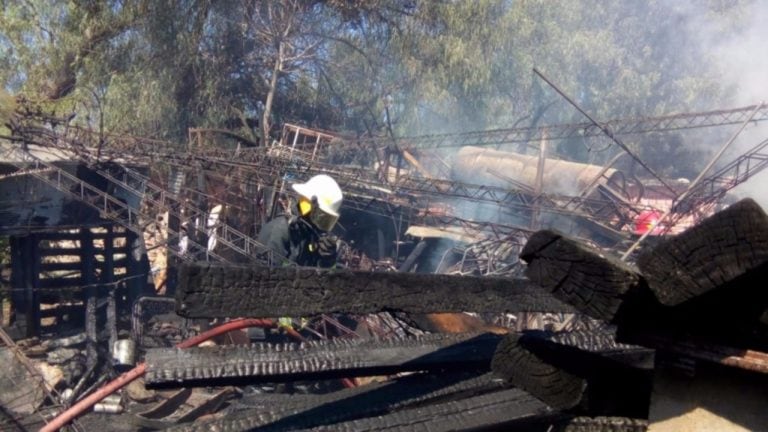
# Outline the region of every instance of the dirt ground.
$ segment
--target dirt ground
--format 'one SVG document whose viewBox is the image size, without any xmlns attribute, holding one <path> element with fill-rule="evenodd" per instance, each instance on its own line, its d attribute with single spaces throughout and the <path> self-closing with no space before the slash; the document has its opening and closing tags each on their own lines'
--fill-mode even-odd
<svg viewBox="0 0 768 432">
<path fill-rule="evenodd" d="M 651 402 L 649 432 L 759 432 L 768 431 L 768 375 L 753 372 L 749 373 L 733 368 L 716 368 L 698 369 L 694 378 L 683 376 L 675 371 L 665 370 L 657 371 L 654 381 L 654 390 Z"/>
</svg>

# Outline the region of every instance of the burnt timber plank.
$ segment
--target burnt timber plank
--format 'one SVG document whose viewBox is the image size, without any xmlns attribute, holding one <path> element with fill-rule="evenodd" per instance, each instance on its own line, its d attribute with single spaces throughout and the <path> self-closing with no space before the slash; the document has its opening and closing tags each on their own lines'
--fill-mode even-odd
<svg viewBox="0 0 768 432">
<path fill-rule="evenodd" d="M 543 230 L 533 234 L 524 247 L 520 255 L 523 260 L 527 262 L 526 275 L 532 282 L 536 283 L 562 301 L 573 306 L 580 311 L 592 317 L 609 321 L 613 320 L 628 293 L 638 285 L 640 278 L 639 274 L 626 264 L 612 257 L 608 257 L 589 247 L 553 231 Z"/>
<path fill-rule="evenodd" d="M 520 344 L 520 336 L 515 334 L 509 334 L 499 345 L 492 362 L 492 370 L 511 384 L 529 392 L 556 409 L 571 409 L 580 403 L 584 395 L 587 384 L 584 378 L 565 371 L 542 359 Z"/>
<path fill-rule="evenodd" d="M 513 388 L 496 392 L 448 402 L 395 412 L 386 415 L 365 418 L 337 424 L 321 426 L 307 430 L 316 431 L 360 432 L 365 431 L 406 431 L 421 430 L 433 432 L 450 431 L 489 430 L 514 430 L 515 425 L 527 425 L 537 420 L 555 416 L 551 409 L 539 400 L 522 390 Z"/>
<path fill-rule="evenodd" d="M 393 378 L 380 382 L 372 382 L 363 386 L 352 387 L 325 394 L 294 394 L 267 393 L 248 395 L 238 401 L 234 411 L 248 410 L 256 408 L 261 412 L 280 412 L 288 410 L 298 412 L 332 403 L 338 403 L 352 397 L 357 398 L 355 403 L 364 405 L 365 410 L 357 409 L 355 415 L 372 414 L 382 411 L 375 406 L 384 404 L 387 412 L 416 404 L 431 403 L 499 390 L 508 387 L 502 379 L 491 373 L 480 371 L 458 371 L 451 374 L 445 374 L 440 372 L 412 374 Z M 344 418 L 350 418 L 346 413 Z"/>
<path fill-rule="evenodd" d="M 557 432 L 646 432 L 648 428 L 648 420 L 635 418 L 621 417 L 611 417 L 599 416 L 597 417 L 578 417 L 571 419 L 554 431 Z"/>
<path fill-rule="evenodd" d="M 751 199 L 743 199 L 726 209 L 711 216 L 695 226 L 672 238 L 665 240 L 651 249 L 639 255 L 637 263 L 651 289 L 661 303 L 670 306 L 677 305 L 727 283 L 748 271 L 756 268 L 768 262 L 768 217 L 761 207 Z"/>
<path fill-rule="evenodd" d="M 511 384 L 529 392 L 556 409 L 569 409 L 573 414 L 621 416 L 644 418 L 648 415 L 652 377 L 652 365 L 647 362 L 638 363 L 628 360 L 624 353 L 647 352 L 645 348 L 620 345 L 602 338 L 582 341 L 582 337 L 563 339 L 547 332 L 531 331 L 519 335 L 509 334 L 500 342 L 492 362 L 492 370 Z M 589 346 L 589 351 L 582 349 Z"/>
<path fill-rule="evenodd" d="M 206 263 L 182 264 L 179 269 L 179 281 L 176 297 L 178 314 L 187 318 L 304 316 L 326 313 L 348 313 L 361 314 L 394 311 L 415 313 L 452 312 L 494 312 L 498 313 L 527 311 L 546 312 L 574 312 L 573 308 L 563 303 L 524 279 L 518 279 L 387 272 L 376 273 L 370 272 L 289 267 L 242 266 Z"/>
<path fill-rule="evenodd" d="M 654 349 L 639 345 L 621 343 L 616 340 L 616 332 L 609 328 L 596 328 L 598 329 L 556 332 L 540 331 L 529 331 L 525 334 L 530 337 L 535 337 L 540 340 L 574 348 L 585 352 L 598 354 L 603 357 L 635 368 L 650 369 L 654 367 Z"/>
<path fill-rule="evenodd" d="M 338 339 L 300 343 L 273 344 L 229 345 L 207 347 L 150 349 L 146 354 L 147 372 L 145 380 L 147 386 L 196 385 L 215 385 L 245 382 L 335 378 L 355 376 L 369 376 L 409 371 L 444 369 L 488 369 L 491 358 L 501 337 L 496 334 L 435 334 L 403 339 Z"/>
<path fill-rule="evenodd" d="M 243 398 L 242 406 L 237 406 L 223 417 L 174 427 L 168 431 L 183 432 L 216 430 L 225 431 L 250 430 L 267 425 L 274 430 L 309 428 L 383 414 L 410 407 L 459 399 L 501 390 L 505 388 L 503 381 L 488 373 L 483 374 L 460 372 L 455 374 L 416 374 L 380 383 L 374 383 L 364 386 L 344 389 L 328 394 L 314 395 L 292 394 L 261 394 Z"/>
<path fill-rule="evenodd" d="M 710 362 L 760 373 L 768 374 L 768 353 L 758 351 L 708 343 L 704 343 L 690 339 L 682 340 L 659 335 L 641 334 L 635 334 L 631 336 L 633 341 L 658 350 L 683 356 L 688 358 Z"/>
</svg>

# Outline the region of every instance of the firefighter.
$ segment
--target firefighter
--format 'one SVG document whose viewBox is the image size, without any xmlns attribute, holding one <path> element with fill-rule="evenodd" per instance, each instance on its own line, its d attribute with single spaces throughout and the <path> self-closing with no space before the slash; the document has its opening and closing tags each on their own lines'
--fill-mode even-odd
<svg viewBox="0 0 768 432">
<path fill-rule="evenodd" d="M 329 234 L 338 220 L 343 197 L 342 191 L 334 179 L 327 175 L 321 174 L 313 177 L 306 182 L 292 185 L 292 189 L 298 194 L 297 216 L 281 215 L 264 225 L 257 240 L 276 254 L 277 265 L 288 261 L 293 262 L 301 266 L 320 267 L 328 268 L 335 266 L 337 251 L 336 238 Z"/>
</svg>

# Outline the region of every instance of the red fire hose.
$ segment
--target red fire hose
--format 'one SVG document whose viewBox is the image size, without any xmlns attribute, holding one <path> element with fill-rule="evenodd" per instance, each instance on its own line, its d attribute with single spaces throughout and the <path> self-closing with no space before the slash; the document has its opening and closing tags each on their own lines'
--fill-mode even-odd
<svg viewBox="0 0 768 432">
<path fill-rule="evenodd" d="M 131 370 L 122 374 L 118 377 L 87 397 L 81 400 L 60 414 L 42 428 L 39 432 L 51 432 L 56 431 L 83 413 L 101 400 L 125 386 L 146 372 L 146 363 L 140 363 Z M 178 348 L 188 348 L 219 335 L 231 331 L 248 327 L 271 327 L 275 325 L 274 320 L 264 319 L 252 319 L 239 319 L 233 320 L 202 333 L 199 335 L 184 341 L 177 345 Z"/>
</svg>

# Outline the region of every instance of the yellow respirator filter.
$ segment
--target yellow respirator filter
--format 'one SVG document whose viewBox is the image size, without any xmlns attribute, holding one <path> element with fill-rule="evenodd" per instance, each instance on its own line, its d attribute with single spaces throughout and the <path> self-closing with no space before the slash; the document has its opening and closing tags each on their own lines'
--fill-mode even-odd
<svg viewBox="0 0 768 432">
<path fill-rule="evenodd" d="M 301 216 L 307 216 L 312 210 L 312 205 L 311 201 L 303 197 L 301 197 L 300 196 L 298 205 L 299 211 Z"/>
</svg>

